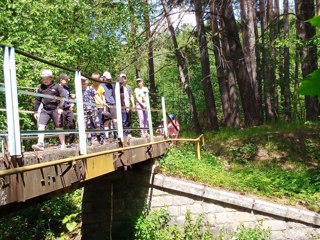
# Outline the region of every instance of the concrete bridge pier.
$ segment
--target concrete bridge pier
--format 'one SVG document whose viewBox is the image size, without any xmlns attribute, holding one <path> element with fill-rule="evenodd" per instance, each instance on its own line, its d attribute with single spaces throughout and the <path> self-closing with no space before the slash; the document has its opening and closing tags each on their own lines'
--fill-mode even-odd
<svg viewBox="0 0 320 240">
<path fill-rule="evenodd" d="M 134 169 L 130 169 L 127 171 L 119 170 L 94 180 L 86 185 L 83 190 L 82 211 L 82 239 L 85 240 L 115 239 L 119 240 L 124 239 L 133 239 L 134 223 L 138 216 L 142 213 L 146 206 L 148 198 L 148 188 L 154 161 L 150 160 L 149 161 L 133 165 Z"/>
</svg>

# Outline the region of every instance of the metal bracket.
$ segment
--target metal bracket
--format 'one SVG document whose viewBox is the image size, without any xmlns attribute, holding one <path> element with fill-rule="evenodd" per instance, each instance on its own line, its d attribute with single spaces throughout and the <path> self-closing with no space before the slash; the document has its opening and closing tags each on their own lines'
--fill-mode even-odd
<svg viewBox="0 0 320 240">
<path fill-rule="evenodd" d="M 3 159 L 5 167 L 8 169 L 10 168 L 10 155 L 8 147 L 8 139 L 6 138 L 4 138 L 3 143 Z"/>
<path fill-rule="evenodd" d="M 72 165 L 72 163 L 70 162 L 66 164 L 69 165 L 67 167 L 60 175 L 60 177 L 62 177 L 71 169 Z"/>
<path fill-rule="evenodd" d="M 85 179 L 85 172 L 81 171 L 81 170 L 78 164 L 76 164 L 78 163 L 74 161 L 72 164 L 74 170 L 77 177 L 78 181 L 80 181 Z"/>
<path fill-rule="evenodd" d="M 151 159 L 152 157 L 152 152 L 153 148 L 151 144 L 150 146 L 147 146 L 146 154 L 148 154 Z"/>
</svg>

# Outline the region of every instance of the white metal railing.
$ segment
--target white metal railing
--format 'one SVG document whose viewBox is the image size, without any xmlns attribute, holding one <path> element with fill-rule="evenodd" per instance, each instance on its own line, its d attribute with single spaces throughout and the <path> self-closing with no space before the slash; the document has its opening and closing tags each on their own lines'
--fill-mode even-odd
<svg viewBox="0 0 320 240">
<path fill-rule="evenodd" d="M 66 131 L 53 130 L 47 131 L 37 131 L 33 130 L 29 131 L 21 131 L 19 121 L 19 112 L 32 113 L 34 111 L 22 110 L 18 110 L 18 94 L 24 94 L 34 96 L 42 96 L 42 97 L 66 100 L 73 102 L 77 105 L 77 112 L 76 112 L 78 128 L 76 133 L 79 135 L 79 146 L 80 154 L 87 154 L 86 141 L 86 133 L 93 132 L 108 132 L 111 130 L 97 130 L 91 131 L 86 130 L 84 119 L 84 111 L 83 106 L 90 103 L 83 102 L 81 80 L 81 72 L 53 63 L 52 63 L 40 58 L 5 45 L 0 44 L 3 49 L 3 64 L 4 82 L 4 86 L 0 86 L 0 91 L 5 92 L 6 105 L 6 109 L 0 109 L 0 111 L 6 111 L 7 123 L 7 133 L 1 135 L 7 137 L 10 156 L 20 156 L 22 151 L 21 142 L 21 136 L 26 135 L 37 135 L 40 133 L 50 134 L 65 133 L 74 133 L 74 130 Z M 55 97 L 51 96 L 18 89 L 16 74 L 15 52 L 16 52 L 27 57 L 64 70 L 74 72 L 74 83 L 76 96 L 75 100 Z M 115 87 L 117 120 L 117 128 L 116 130 L 119 138 L 123 141 L 123 133 L 124 129 L 122 119 L 120 95 L 120 85 L 117 81 Z M 153 127 L 149 94 L 150 93 L 146 92 L 146 109 L 148 117 L 148 128 L 151 141 L 154 142 Z M 164 136 L 168 138 L 167 121 L 164 96 L 162 98 L 162 114 L 164 121 Z M 26 86 L 19 86 L 19 88 L 26 89 L 36 89 Z M 137 109 L 133 107 L 129 109 Z M 92 78 L 85 76 L 90 79 Z"/>
</svg>

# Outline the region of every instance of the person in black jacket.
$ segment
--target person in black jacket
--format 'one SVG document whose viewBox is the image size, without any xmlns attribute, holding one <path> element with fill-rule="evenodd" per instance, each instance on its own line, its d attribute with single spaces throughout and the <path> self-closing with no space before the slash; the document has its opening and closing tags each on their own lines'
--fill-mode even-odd
<svg viewBox="0 0 320 240">
<path fill-rule="evenodd" d="M 74 103 L 73 103 L 69 101 L 65 101 L 63 108 L 63 112 L 60 117 L 60 127 L 64 129 L 64 126 L 68 126 L 70 130 L 76 129 L 75 128 L 75 124 L 74 115 L 73 111 Z M 67 74 L 63 73 L 62 72 L 59 76 L 60 81 L 60 85 L 64 88 L 66 96 L 66 98 L 70 99 L 74 98 L 73 97 L 68 86 L 68 82 L 70 78 Z M 69 146 L 71 147 L 75 147 L 74 141 L 75 139 L 75 134 L 70 132 L 69 137 Z"/>
<path fill-rule="evenodd" d="M 40 96 L 36 98 L 34 109 L 34 117 L 38 122 L 38 130 L 44 130 L 50 119 L 54 120 L 54 123 L 56 130 L 61 130 L 60 125 L 60 116 L 63 112 L 64 102 L 66 101 L 52 98 L 40 97 Z M 52 70 L 44 69 L 41 74 L 42 83 L 37 91 L 37 93 L 48 95 L 55 97 L 66 97 L 66 94 L 64 88 L 58 84 L 53 82 L 53 75 Z M 38 134 L 38 143 L 33 145 L 32 144 L 32 148 L 37 151 L 44 151 L 44 134 Z M 65 149 L 65 143 L 64 134 L 59 134 L 59 139 L 61 144 L 59 149 Z M 42 108 L 39 112 L 39 108 L 42 103 Z"/>
</svg>

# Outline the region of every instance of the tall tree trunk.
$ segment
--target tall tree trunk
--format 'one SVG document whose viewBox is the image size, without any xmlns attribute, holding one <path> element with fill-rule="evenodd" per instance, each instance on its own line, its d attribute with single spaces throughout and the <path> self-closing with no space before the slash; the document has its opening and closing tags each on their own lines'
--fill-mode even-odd
<svg viewBox="0 0 320 240">
<path fill-rule="evenodd" d="M 273 1 L 268 1 L 267 4 L 267 21 L 269 32 L 269 40 L 267 43 L 267 48 L 265 64 L 266 64 L 265 69 L 265 80 L 264 84 L 265 102 L 266 121 L 272 121 L 276 119 L 277 117 L 275 109 L 275 81 L 276 83 L 275 76 L 275 62 L 274 64 L 276 53 L 275 55 L 275 50 L 273 46 L 273 42 L 275 38 L 274 34 L 275 30 L 274 24 L 273 19 L 274 21 Z"/>
<path fill-rule="evenodd" d="M 135 18 L 134 5 L 134 1 L 132 0 L 128 0 L 130 16 L 130 22 L 131 40 L 131 45 L 133 46 L 134 50 L 134 61 L 136 65 L 135 66 L 136 74 L 136 78 L 142 77 L 141 76 L 140 69 L 138 65 L 137 66 L 138 58 L 138 53 L 136 41 L 136 29 Z"/>
<path fill-rule="evenodd" d="M 244 56 L 243 51 L 241 46 L 234 14 L 231 2 L 230 0 L 219 2 L 219 14 L 223 22 L 228 44 L 230 49 L 230 59 L 228 59 L 231 69 L 235 71 L 240 93 L 242 106 L 244 112 L 245 124 L 248 125 L 257 125 L 261 123 L 259 117 L 259 113 L 256 107 L 257 103 L 256 101 L 255 94 L 254 86 L 252 86 L 252 82 L 249 81 L 250 77 L 247 70 L 246 64 L 244 60 Z"/>
<path fill-rule="evenodd" d="M 290 84 L 290 58 L 289 47 L 284 47 L 283 52 L 284 61 L 283 62 L 284 69 L 283 74 L 283 84 L 281 84 L 282 88 L 281 87 L 282 91 L 283 105 L 285 121 L 287 121 L 291 119 L 291 113 Z M 283 2 L 284 16 L 284 36 L 286 39 L 289 35 L 289 2 L 288 0 L 284 0 Z"/>
<path fill-rule="evenodd" d="M 274 47 L 272 47 L 272 53 L 273 51 L 272 59 L 274 59 L 272 67 L 273 67 L 273 71 L 272 72 L 274 81 L 273 82 L 273 110 L 275 118 L 275 120 L 279 120 L 279 98 L 278 94 L 279 78 L 277 78 L 276 69 L 279 65 L 282 67 L 281 61 L 277 58 L 281 58 L 280 54 L 279 56 L 278 48 Z M 272 29 L 273 35 L 272 33 L 273 39 L 273 44 L 279 35 L 279 18 L 280 20 L 279 11 L 279 0 L 274 0 L 274 20 L 273 18 L 274 23 L 271 25 L 274 25 Z M 283 70 L 281 68 L 281 75 Z"/>
<path fill-rule="evenodd" d="M 257 54 L 258 70 L 258 76 L 257 74 L 258 82 L 258 91 L 259 97 L 258 101 L 260 106 L 261 106 L 260 112 L 261 116 L 261 119 L 264 119 L 264 115 L 268 115 L 264 113 L 264 109 L 265 111 L 267 107 L 263 108 L 263 99 L 265 105 L 265 98 L 266 100 L 265 93 L 264 89 L 265 91 L 266 71 L 266 58 L 265 37 L 265 30 L 266 14 L 265 1 L 263 0 L 259 0 L 259 11 L 257 8 L 257 16 L 260 22 L 261 30 L 260 28 L 261 33 L 261 37 L 259 39 L 261 40 L 259 48 L 259 52 L 261 53 L 261 59 L 259 54 Z"/>
<path fill-rule="evenodd" d="M 215 99 L 212 88 L 211 79 L 210 65 L 207 44 L 205 29 L 203 19 L 203 11 L 202 0 L 194 0 L 194 4 L 198 35 L 199 43 L 199 47 L 201 60 L 202 76 L 202 81 L 205 101 L 208 120 L 207 128 L 210 130 L 217 130 L 219 129 L 217 116 L 217 112 L 215 103 Z"/>
<path fill-rule="evenodd" d="M 320 0 L 316 0 L 316 11 L 318 17 L 320 14 Z"/>
<path fill-rule="evenodd" d="M 151 33 L 150 26 L 149 9 L 148 0 L 144 0 L 143 2 L 144 6 L 143 8 L 144 12 L 144 18 L 146 33 L 146 38 L 148 41 L 148 64 L 149 74 L 149 78 L 151 101 L 152 106 L 155 106 L 157 102 L 156 90 L 155 77 L 154 63 L 153 54 L 153 42 Z"/>
<path fill-rule="evenodd" d="M 235 127 L 239 126 L 240 122 L 239 110 L 238 105 L 236 92 L 235 79 L 234 74 L 229 69 L 224 67 L 225 66 L 223 60 L 223 55 L 226 54 L 225 51 L 222 51 L 222 47 L 220 35 L 222 37 L 219 33 L 222 27 L 219 28 L 217 13 L 216 6 L 215 8 L 214 0 L 210 0 L 209 5 L 210 5 L 211 19 L 212 39 L 214 47 L 215 64 L 216 68 L 219 87 L 221 98 L 222 108 L 224 119 L 224 124 L 229 127 L 233 126 Z M 232 77 L 233 83 L 228 85 L 229 77 Z M 227 80 L 223 69 L 227 69 L 228 76 Z M 235 98 L 233 102 L 231 99 L 232 97 Z M 231 89 L 229 86 L 231 85 Z"/>
<path fill-rule="evenodd" d="M 175 50 L 175 54 L 177 59 L 177 63 L 179 72 L 179 79 L 189 99 L 190 104 L 190 108 L 194 126 L 197 133 L 201 133 L 201 128 L 198 117 L 196 108 L 195 99 L 191 90 L 187 82 L 190 82 L 186 80 L 188 79 L 189 80 L 190 75 L 189 77 L 188 69 L 186 66 L 186 61 L 179 48 L 175 33 L 175 31 L 170 17 L 168 8 L 165 0 L 161 0 L 161 1 L 166 19 L 168 24 L 168 28 L 171 35 L 171 36 Z"/>
<path fill-rule="evenodd" d="M 314 0 L 296 0 L 297 29 L 298 34 L 299 38 L 305 42 L 309 40 L 314 36 L 316 32 L 315 27 L 305 21 L 314 16 L 315 9 Z M 301 57 L 301 62 L 302 73 L 303 77 L 305 77 L 315 70 L 317 69 L 317 48 L 315 44 L 311 43 L 306 43 L 306 46 L 304 46 L 300 53 Z M 319 114 L 319 103 L 317 97 L 306 96 L 305 98 L 306 116 L 306 120 L 315 120 Z"/>
</svg>

